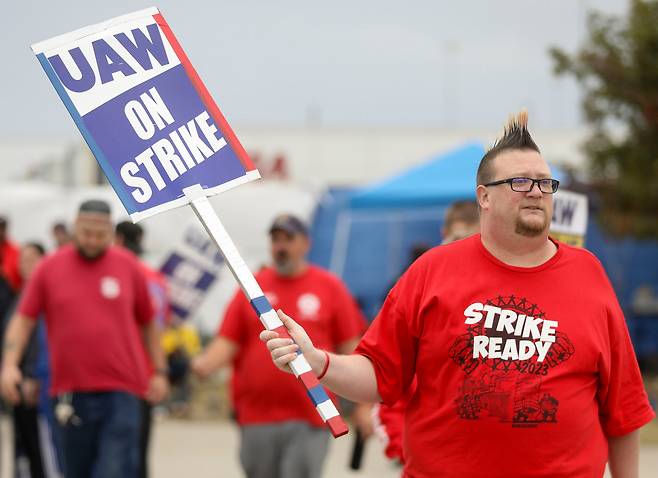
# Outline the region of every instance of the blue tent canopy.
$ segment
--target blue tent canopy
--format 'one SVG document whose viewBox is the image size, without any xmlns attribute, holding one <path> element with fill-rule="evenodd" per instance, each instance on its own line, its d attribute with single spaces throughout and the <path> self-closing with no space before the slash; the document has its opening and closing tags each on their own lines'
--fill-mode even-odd
<svg viewBox="0 0 658 478">
<path fill-rule="evenodd" d="M 312 231 L 313 246 L 310 256 L 312 261 L 327 268 L 344 279 L 368 315 L 372 317 L 377 310 L 388 288 L 409 264 L 411 251 L 421 245 L 434 246 L 440 242 L 440 233 L 446 208 L 456 200 L 475 199 L 475 179 L 478 165 L 484 153 L 482 143 L 472 142 L 440 154 L 421 164 L 396 175 L 360 189 L 333 189 L 327 192 L 316 210 Z M 561 179 L 563 172 L 553 167 L 553 177 Z"/>
<path fill-rule="evenodd" d="M 479 162 L 484 154 L 484 147 L 478 143 L 470 143 L 446 153 L 441 154 L 422 164 L 385 180 L 366 187 L 359 191 L 355 192 L 350 201 L 350 206 L 355 209 L 364 208 L 386 208 L 423 207 L 448 203 L 456 200 L 474 198 L 475 178 Z"/>
<path fill-rule="evenodd" d="M 349 204 L 352 209 L 375 208 L 404 208 L 443 205 L 459 200 L 475 198 L 475 179 L 479 163 L 486 151 L 480 142 L 471 142 L 446 153 L 440 154 L 419 165 L 383 181 L 378 182 L 354 192 Z M 559 167 L 551 166 L 552 175 L 555 179 L 563 180 L 565 173 Z"/>
<path fill-rule="evenodd" d="M 409 264 L 411 251 L 420 245 L 433 246 L 440 242 L 440 232 L 445 210 L 454 200 L 475 199 L 475 178 L 478 165 L 484 151 L 482 144 L 473 142 L 436 156 L 421 164 L 387 179 L 359 189 L 333 189 L 327 192 L 316 210 L 312 231 L 313 246 L 310 256 L 312 261 L 327 268 L 344 279 L 368 315 L 372 317 L 379 307 L 388 288 Z"/>
</svg>

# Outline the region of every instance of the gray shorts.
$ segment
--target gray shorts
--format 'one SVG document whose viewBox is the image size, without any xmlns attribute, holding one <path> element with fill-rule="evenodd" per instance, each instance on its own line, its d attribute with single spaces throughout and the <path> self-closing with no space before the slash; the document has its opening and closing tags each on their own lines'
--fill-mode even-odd
<svg viewBox="0 0 658 478">
<path fill-rule="evenodd" d="M 247 478 L 317 478 L 321 476 L 323 464 L 327 453 L 329 437 L 329 432 L 324 428 L 317 428 L 299 420 L 275 424 L 249 425 L 241 427 L 240 460 Z"/>
</svg>

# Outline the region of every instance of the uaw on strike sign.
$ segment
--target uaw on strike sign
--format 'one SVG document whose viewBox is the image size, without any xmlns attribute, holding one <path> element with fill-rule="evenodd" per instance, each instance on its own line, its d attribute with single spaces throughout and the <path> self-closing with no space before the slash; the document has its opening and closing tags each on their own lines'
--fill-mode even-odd
<svg viewBox="0 0 658 478">
<path fill-rule="evenodd" d="M 130 216 L 135 221 L 188 203 L 182 189 L 199 184 L 208 196 L 260 177 L 257 171 L 203 84 L 163 17 L 156 8 L 149 8 L 31 45 L 34 52 Z"/>
<path fill-rule="evenodd" d="M 199 78 L 158 9 L 151 8 L 53 38 L 31 46 L 40 62 L 131 217 L 135 221 L 188 203 L 224 257 L 228 266 L 266 329 L 275 330 L 283 337 L 290 338 L 287 330 L 260 287 L 206 197 L 260 176 Z M 301 352 L 289 365 L 335 438 L 346 434 L 349 429 Z M 203 290 L 209 286 L 210 276 L 199 275 L 200 270 L 181 266 L 181 260 L 171 266 L 187 285 Z M 195 305 L 193 299 L 185 305 Z"/>
</svg>

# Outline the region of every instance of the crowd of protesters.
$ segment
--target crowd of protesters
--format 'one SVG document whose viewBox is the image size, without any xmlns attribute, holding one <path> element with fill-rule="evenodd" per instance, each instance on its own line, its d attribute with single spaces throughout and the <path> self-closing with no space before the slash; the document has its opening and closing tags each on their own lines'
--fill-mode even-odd
<svg viewBox="0 0 658 478">
<path fill-rule="evenodd" d="M 302 351 L 321 382 L 337 395 L 356 402 L 352 420 L 363 439 L 374 433 L 384 441 L 386 454 L 404 466 L 403 476 L 600 476 L 609 461 L 613 477 L 638 476 L 638 430 L 655 417 L 645 392 L 624 318 L 601 264 L 589 253 L 549 238 L 553 195 L 559 187 L 528 131 L 526 114 L 511 119 L 499 141 L 482 157 L 476 180 L 477 202 L 462 201 L 449 208 L 444 220 L 443 245 L 428 251 L 417 246 L 412 252 L 412 263 L 392 287 L 377 318 L 369 328 L 356 302 L 340 279 L 305 260 L 311 246 L 307 224 L 293 215 L 279 215 L 269 227 L 271 265 L 256 273 L 257 282 L 296 342 L 262 329 L 247 298 L 239 290 L 225 309 L 215 339 L 204 349 L 186 333 L 186 324 L 171 318 L 165 278 L 141 261 L 143 229 L 127 221 L 113 226 L 109 204 L 95 199 L 81 203 L 70 234 L 62 223 L 52 227 L 58 249 L 47 253 L 39 243 L 14 244 L 9 237 L 7 220 L 0 218 L 0 316 L 5 317 L 0 384 L 5 401 L 12 406 L 15 476 L 83 478 L 148 477 L 148 448 L 154 406 L 166 398 L 173 383 L 187 396 L 188 370 L 202 380 L 222 368 L 232 366 L 230 395 L 239 432 L 239 461 L 247 478 L 310 478 L 321 476 L 330 438 L 322 420 L 295 377 L 279 373 Z M 547 446 L 527 450 L 522 460 L 515 459 L 517 450 L 529 437 Z"/>
<path fill-rule="evenodd" d="M 249 304 L 239 290 L 227 307 L 216 337 L 203 352 L 196 333 L 170 310 L 165 276 L 140 261 L 144 232 L 141 226 L 125 220 L 113 226 L 109 204 L 93 199 L 80 204 L 71 232 L 63 222 L 52 227 L 54 249 L 48 252 L 38 243 L 15 244 L 8 238 L 8 221 L 0 220 L 2 271 L 0 278 L 1 314 L 4 318 L 1 385 L 5 402 L 10 406 L 13 419 L 14 476 L 19 477 L 148 477 L 148 453 L 154 406 L 166 398 L 171 386 L 173 408 L 184 406 L 189 398 L 190 371 L 202 380 L 223 366 L 232 366 L 231 394 L 233 414 L 241 432 L 239 455 L 246 477 L 313 477 L 321 474 L 329 437 L 323 423 L 297 381 L 279 373 L 267 358 L 267 350 L 258 339 L 260 324 Z M 269 231 L 272 266 L 261 269 L 256 277 L 272 305 L 292 310 L 307 323 L 315 339 L 337 353 L 351 353 L 368 325 L 345 285 L 335 276 L 305 260 L 310 247 L 308 226 L 296 216 L 282 215 L 275 219 Z M 351 405 L 355 422 L 366 435 L 371 434 L 370 405 Z"/>
</svg>

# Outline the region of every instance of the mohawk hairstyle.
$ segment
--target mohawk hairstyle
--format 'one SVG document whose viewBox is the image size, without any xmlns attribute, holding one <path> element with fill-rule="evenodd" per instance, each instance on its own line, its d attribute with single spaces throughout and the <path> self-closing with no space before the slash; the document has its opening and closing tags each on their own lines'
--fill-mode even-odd
<svg viewBox="0 0 658 478">
<path fill-rule="evenodd" d="M 539 148 L 532 138 L 527 128 L 528 120 L 528 113 L 525 109 L 514 115 L 510 115 L 502 134 L 495 142 L 493 146 L 486 152 L 480 162 L 477 173 L 477 185 L 484 184 L 493 180 L 493 173 L 492 160 L 502 152 L 512 150 L 531 150 L 540 153 Z"/>
</svg>

